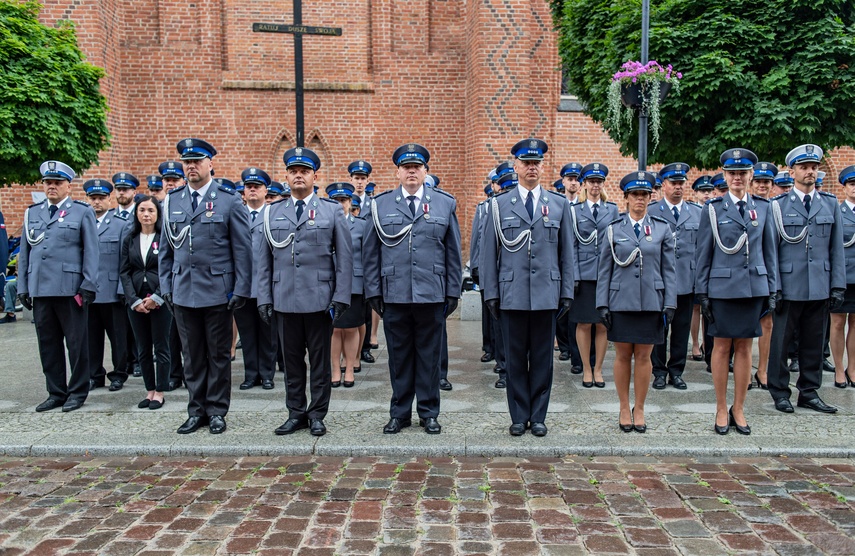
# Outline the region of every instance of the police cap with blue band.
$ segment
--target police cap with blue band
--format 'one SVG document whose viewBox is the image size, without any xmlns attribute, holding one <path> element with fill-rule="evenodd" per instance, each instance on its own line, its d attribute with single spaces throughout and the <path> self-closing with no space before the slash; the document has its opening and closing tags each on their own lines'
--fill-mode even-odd
<svg viewBox="0 0 855 556">
<path fill-rule="evenodd" d="M 315 152 L 310 149 L 303 147 L 297 147 L 287 150 L 283 157 L 286 167 L 286 169 L 295 166 L 300 166 L 307 167 L 315 171 L 319 170 L 321 166 L 321 162 L 320 159 Z"/>
<path fill-rule="evenodd" d="M 285 192 L 285 188 L 282 183 L 275 181 L 271 181 L 267 186 L 267 195 L 277 195 L 284 196 Z M 290 187 L 288 190 L 288 194 L 290 194 Z"/>
<path fill-rule="evenodd" d="M 358 160 L 351 163 L 348 167 L 348 173 L 352 176 L 355 174 L 365 175 L 367 176 L 371 174 L 372 170 L 371 164 L 366 161 L 362 160 Z"/>
<path fill-rule="evenodd" d="M 780 170 L 773 164 L 768 162 L 759 162 L 754 165 L 754 179 L 756 180 L 760 179 L 773 180 Z"/>
<path fill-rule="evenodd" d="M 717 173 L 711 178 L 711 182 L 714 188 L 722 190 L 726 190 L 729 188 L 723 173 Z"/>
<path fill-rule="evenodd" d="M 345 198 L 350 199 L 355 189 L 353 185 L 347 182 L 335 182 L 326 186 L 325 189 L 328 197 L 332 199 Z"/>
<path fill-rule="evenodd" d="M 794 184 L 794 180 L 788 171 L 780 171 L 776 176 L 773 181 L 775 186 L 782 187 L 792 187 Z"/>
<path fill-rule="evenodd" d="M 397 166 L 408 164 L 421 164 L 427 166 L 430 159 L 430 154 L 428 150 L 421 145 L 414 143 L 408 143 L 397 148 L 394 152 L 392 156 L 393 163 Z"/>
<path fill-rule="evenodd" d="M 491 183 L 484 187 L 484 192 L 487 196 L 488 197 L 492 197 L 494 192 L 492 187 L 492 183 Z"/>
<path fill-rule="evenodd" d="M 573 162 L 565 165 L 561 168 L 560 175 L 562 178 L 566 176 L 580 176 L 582 169 L 582 165 L 579 163 Z"/>
<path fill-rule="evenodd" d="M 209 143 L 201 139 L 195 138 L 188 138 L 180 141 L 176 146 L 180 160 L 200 160 L 206 158 L 213 158 L 217 153 L 216 149 Z"/>
<path fill-rule="evenodd" d="M 511 150 L 511 155 L 517 159 L 521 160 L 542 161 L 548 149 L 547 143 L 539 139 L 533 138 L 520 141 L 513 146 Z"/>
<path fill-rule="evenodd" d="M 487 179 L 490 183 L 486 186 L 490 188 L 490 184 L 494 183 L 497 181 L 498 177 L 495 168 L 488 173 Z"/>
<path fill-rule="evenodd" d="M 518 175 L 513 172 L 502 175 L 496 183 L 503 189 L 518 186 Z"/>
<path fill-rule="evenodd" d="M 497 176 L 496 180 L 506 174 L 514 172 L 513 162 L 506 161 L 499 164 L 495 169 L 496 174 Z"/>
<path fill-rule="evenodd" d="M 87 196 L 88 195 L 109 195 L 113 190 L 113 186 L 110 181 L 101 179 L 90 179 L 83 184 L 83 188 Z"/>
<path fill-rule="evenodd" d="M 820 163 L 823 156 L 823 150 L 819 146 L 812 144 L 805 144 L 795 148 L 788 153 L 785 160 L 787 165 L 792 168 L 794 165 L 805 163 Z"/>
<path fill-rule="evenodd" d="M 565 188 L 563 184 L 563 179 L 559 179 L 554 182 L 553 183 L 553 187 L 556 191 L 560 193 L 564 193 L 565 192 Z"/>
<path fill-rule="evenodd" d="M 653 185 L 654 190 L 655 189 L 661 189 L 662 185 L 662 179 L 658 173 L 654 173 L 655 181 Z"/>
<path fill-rule="evenodd" d="M 439 187 L 439 186 L 441 182 L 441 178 L 438 176 L 434 174 L 428 174 L 428 177 L 432 179 L 433 181 L 433 186 L 431 187 Z"/>
<path fill-rule="evenodd" d="M 40 166 L 40 171 L 43 180 L 48 179 L 57 179 L 61 180 L 72 181 L 76 176 L 75 172 L 67 165 L 61 162 L 52 160 L 44 162 Z"/>
<path fill-rule="evenodd" d="M 271 182 L 271 185 L 276 184 L 280 186 L 281 188 L 281 196 L 284 197 L 290 197 L 292 193 L 290 186 L 287 184 L 281 184 L 278 182 Z"/>
<path fill-rule="evenodd" d="M 727 149 L 720 157 L 721 166 L 723 170 L 753 170 L 754 166 L 758 161 L 757 156 L 750 150 L 742 148 Z"/>
<path fill-rule="evenodd" d="M 373 192 L 376 186 L 377 185 L 373 182 L 369 182 L 366 186 L 365 188 L 365 192 L 369 194 Z"/>
<path fill-rule="evenodd" d="M 181 162 L 169 160 L 164 162 L 159 165 L 158 170 L 162 178 L 163 177 L 173 177 L 186 178 L 183 169 L 183 165 Z"/>
<path fill-rule="evenodd" d="M 822 171 L 818 171 L 815 183 L 815 187 L 820 188 L 823 186 L 823 181 L 826 174 L 826 172 Z"/>
<path fill-rule="evenodd" d="M 356 194 L 355 193 L 351 195 L 351 198 L 352 208 L 356 208 L 360 207 L 361 203 L 360 197 Z"/>
<path fill-rule="evenodd" d="M 839 173 L 838 180 L 841 185 L 855 185 L 855 183 L 847 183 L 850 182 L 855 182 L 855 165 L 853 165 L 845 168 Z"/>
<path fill-rule="evenodd" d="M 118 189 L 125 188 L 129 188 L 136 189 L 139 185 L 139 179 L 135 176 L 129 173 L 125 172 L 121 172 L 115 174 L 112 178 L 113 185 Z"/>
<path fill-rule="evenodd" d="M 161 175 L 149 175 L 146 179 L 148 189 L 154 191 L 163 189 L 163 183 Z"/>
<path fill-rule="evenodd" d="M 270 176 L 262 169 L 255 167 L 251 167 L 242 171 L 241 175 L 241 179 L 244 183 L 244 187 L 249 183 L 255 183 L 266 187 L 270 184 L 271 180 Z"/>
<path fill-rule="evenodd" d="M 678 162 L 665 165 L 660 170 L 657 176 L 663 180 L 678 181 L 687 181 L 687 173 L 690 167 L 685 163 Z"/>
<path fill-rule="evenodd" d="M 235 182 L 235 191 L 240 193 L 243 194 L 245 190 L 245 186 L 243 180 L 238 180 L 240 181 Z"/>
<path fill-rule="evenodd" d="M 626 175 L 620 182 L 620 186 L 621 190 L 627 193 L 633 191 L 644 191 L 651 192 L 656 182 L 656 174 L 644 171 L 637 171 Z"/>
<path fill-rule="evenodd" d="M 213 178 L 213 182 L 219 185 L 227 188 L 233 190 L 235 189 L 235 183 L 231 180 L 223 178 Z"/>
<path fill-rule="evenodd" d="M 705 190 L 710 190 L 714 189 L 711 176 L 707 175 L 702 175 L 695 180 L 692 185 L 692 189 L 696 191 Z"/>
<path fill-rule="evenodd" d="M 608 167 L 604 164 L 596 162 L 598 163 L 591 163 L 584 166 L 581 171 L 580 178 L 582 182 L 589 178 L 598 178 L 604 180 L 608 175 L 609 171 Z"/>
</svg>

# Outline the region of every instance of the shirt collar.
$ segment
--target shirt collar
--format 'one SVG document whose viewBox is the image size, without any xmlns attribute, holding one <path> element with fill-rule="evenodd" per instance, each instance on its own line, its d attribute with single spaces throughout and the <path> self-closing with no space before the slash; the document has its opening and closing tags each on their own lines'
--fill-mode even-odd
<svg viewBox="0 0 855 556">
<path fill-rule="evenodd" d="M 420 204 L 422 199 L 424 195 L 424 185 L 422 185 L 414 194 L 416 198 L 414 201 L 416 205 Z M 403 197 L 405 200 L 409 201 L 408 197 L 411 195 L 403 187 L 401 188 Z"/>
<path fill-rule="evenodd" d="M 665 202 L 667 206 L 670 211 L 673 211 L 674 206 L 675 207 L 679 210 L 678 211 L 682 212 L 683 203 L 683 199 L 677 204 L 675 205 L 671 203 L 666 198 L 662 197 Z"/>
<path fill-rule="evenodd" d="M 190 193 L 191 197 L 194 191 L 199 193 L 199 199 L 204 198 L 209 188 L 213 181 L 212 179 L 199 189 L 194 189 L 188 185 L 190 189 Z"/>
<path fill-rule="evenodd" d="M 530 194 L 534 195 L 533 200 L 534 202 L 540 197 L 541 186 L 538 184 L 536 187 L 529 191 L 527 188 L 519 186 L 517 188 L 520 194 L 521 199 L 524 203 L 526 200 L 528 195 Z"/>
<path fill-rule="evenodd" d="M 801 202 L 804 202 L 804 198 L 806 194 L 797 188 L 792 186 L 791 191 L 796 194 Z M 809 193 L 811 196 L 811 200 L 815 199 L 817 194 L 817 192 L 815 188 L 811 193 Z"/>
<path fill-rule="evenodd" d="M 736 204 L 740 201 L 744 201 L 747 203 L 748 194 L 746 193 L 744 198 L 742 199 L 737 198 L 731 191 L 728 191 L 727 195 L 729 196 L 733 204 L 739 206 Z"/>
<path fill-rule="evenodd" d="M 51 206 L 51 205 L 59 207 L 63 205 L 67 200 L 68 202 L 69 197 L 67 196 L 58 203 L 55 204 L 48 202 L 50 204 L 47 206 Z"/>
<path fill-rule="evenodd" d="M 313 193 L 312 191 L 306 198 L 301 200 L 305 203 L 305 206 L 309 206 L 315 195 L 314 191 Z M 292 199 L 296 206 L 298 199 L 293 199 L 292 197 Z"/>
<path fill-rule="evenodd" d="M 642 226 L 644 225 L 644 220 L 646 216 L 646 213 L 642 218 L 642 219 L 637 221 L 635 220 L 627 213 L 627 217 L 629 218 L 631 225 L 634 229 L 635 224 L 638 224 Z"/>
<path fill-rule="evenodd" d="M 855 212 L 855 204 L 854 204 L 847 200 L 845 200 L 846 205 L 848 206 L 851 211 Z"/>
</svg>

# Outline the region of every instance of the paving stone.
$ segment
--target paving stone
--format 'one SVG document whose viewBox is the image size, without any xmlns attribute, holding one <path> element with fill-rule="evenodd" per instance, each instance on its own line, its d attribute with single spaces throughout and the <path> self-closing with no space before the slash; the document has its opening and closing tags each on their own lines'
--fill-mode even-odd
<svg viewBox="0 0 855 556">
<path fill-rule="evenodd" d="M 705 525 L 713 531 L 723 533 L 745 533 L 753 531 L 745 520 L 734 513 L 728 512 L 706 512 L 701 517 Z"/>
<path fill-rule="evenodd" d="M 817 533 L 808 535 L 808 540 L 819 548 L 823 552 L 827 554 L 855 554 L 855 540 L 849 536 L 838 533 Z"/>
<path fill-rule="evenodd" d="M 720 543 L 715 540 L 697 539 L 680 539 L 674 542 L 678 550 L 683 554 L 687 556 L 696 556 L 700 555 L 707 556 L 726 556 L 728 552 Z"/>
<path fill-rule="evenodd" d="M 602 554 L 626 554 L 630 553 L 630 549 L 623 539 L 617 536 L 607 535 L 591 535 L 583 538 L 584 544 L 591 553 Z"/>
<path fill-rule="evenodd" d="M 533 538 L 533 527 L 527 522 L 504 522 L 492 524 L 492 529 L 494 537 L 499 540 L 525 540 Z"/>
<path fill-rule="evenodd" d="M 711 537 L 711 533 L 702 523 L 697 520 L 679 520 L 662 522 L 663 527 L 667 533 L 673 537 L 680 538 L 698 538 Z"/>
<path fill-rule="evenodd" d="M 756 553 L 763 552 L 766 547 L 765 543 L 758 536 L 751 534 L 740 534 L 724 533 L 718 536 L 718 537 L 724 545 L 733 550 L 744 551 L 748 551 Z"/>
</svg>

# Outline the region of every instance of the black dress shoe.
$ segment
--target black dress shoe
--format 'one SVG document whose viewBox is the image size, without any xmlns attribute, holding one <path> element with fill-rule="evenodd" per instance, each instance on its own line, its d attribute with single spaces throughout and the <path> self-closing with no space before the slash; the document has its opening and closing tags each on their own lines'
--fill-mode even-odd
<svg viewBox="0 0 855 556">
<path fill-rule="evenodd" d="M 411 426 L 412 422 L 410 418 L 390 418 L 390 419 L 383 429 L 383 434 L 397 434 L 403 429 Z"/>
<path fill-rule="evenodd" d="M 379 344 L 375 343 L 370 343 L 372 344 L 369 344 L 371 349 L 379 349 Z"/>
<path fill-rule="evenodd" d="M 211 416 L 209 422 L 209 430 L 211 434 L 219 434 L 224 433 L 227 427 L 226 422 L 223 416 L 216 415 L 218 416 Z"/>
<path fill-rule="evenodd" d="M 258 381 L 251 379 L 250 380 L 246 380 L 240 384 L 239 389 L 242 390 L 247 390 L 252 388 L 260 384 Z"/>
<path fill-rule="evenodd" d="M 708 364 L 707 363 L 705 370 L 707 373 L 711 373 L 711 366 Z"/>
<path fill-rule="evenodd" d="M 208 418 L 205 416 L 190 416 L 177 430 L 177 434 L 189 434 L 195 432 L 200 428 L 208 424 Z"/>
<path fill-rule="evenodd" d="M 789 365 L 787 370 L 791 373 L 797 373 L 800 371 L 799 364 L 797 360 L 792 360 Z"/>
<path fill-rule="evenodd" d="M 119 380 L 114 380 L 110 382 L 109 391 L 112 391 L 110 392 L 121 390 L 123 386 L 123 381 Z"/>
<path fill-rule="evenodd" d="M 716 424 L 714 424 L 714 429 L 717 434 L 722 435 L 727 435 L 729 431 L 729 425 L 720 426 Z"/>
<path fill-rule="evenodd" d="M 584 381 L 583 379 L 582 384 L 582 386 L 585 388 L 592 388 L 594 383 L 592 382 L 594 381 Z"/>
<path fill-rule="evenodd" d="M 831 414 L 837 412 L 838 408 L 828 405 L 818 397 L 806 400 L 799 399 L 797 402 L 798 407 L 810 409 L 819 412 Z M 65 406 L 63 406 L 63 411 L 65 411 Z"/>
<path fill-rule="evenodd" d="M 526 427 L 525 423 L 513 423 L 509 428 L 509 434 L 512 436 L 521 436 L 525 433 Z"/>
<path fill-rule="evenodd" d="M 422 426 L 427 434 L 441 434 L 441 427 L 436 418 L 429 417 L 429 418 L 419 420 L 419 425 Z"/>
<path fill-rule="evenodd" d="M 544 422 L 533 422 L 530 427 L 532 435 L 540 437 L 546 436 L 548 430 Z"/>
<path fill-rule="evenodd" d="M 63 412 L 67 412 L 74 411 L 81 408 L 84 404 L 84 400 L 74 399 L 69 399 L 63 404 L 62 409 Z"/>
<path fill-rule="evenodd" d="M 675 388 L 681 390 L 687 390 L 687 383 L 683 380 L 681 376 L 671 376 L 669 379 L 669 383 Z"/>
<path fill-rule="evenodd" d="M 167 387 L 164 391 L 173 391 L 177 389 L 182 387 L 182 382 L 180 381 L 169 381 Z"/>
<path fill-rule="evenodd" d="M 150 400 L 147 398 L 139 402 L 137 407 L 141 409 L 144 409 L 149 407 L 152 400 Z"/>
<path fill-rule="evenodd" d="M 847 382 L 850 387 L 855 387 L 855 381 L 854 381 L 849 377 L 848 372 L 849 371 L 844 371 L 844 375 Z"/>
<path fill-rule="evenodd" d="M 794 413 L 794 409 L 789 399 L 785 398 L 778 398 L 774 400 L 775 409 L 781 412 L 788 413 Z"/>
<path fill-rule="evenodd" d="M 665 389 L 666 385 L 666 380 L 664 376 L 656 375 L 652 383 L 652 388 L 657 390 L 661 390 Z"/>
<path fill-rule="evenodd" d="M 274 381 L 269 379 L 263 379 L 261 383 L 262 388 L 265 390 L 269 390 L 274 389 L 275 385 L 274 386 Z"/>
<path fill-rule="evenodd" d="M 498 389 L 505 389 L 507 386 L 506 378 L 504 375 L 500 375 L 498 379 L 496 381 L 494 386 Z"/>
<path fill-rule="evenodd" d="M 559 355 L 559 361 L 566 361 L 570 359 L 570 354 L 569 352 L 565 352 L 561 351 Z"/>
<path fill-rule="evenodd" d="M 836 371 L 836 367 L 826 358 L 827 359 L 823 359 L 822 365 L 822 369 L 824 372 L 828 372 L 833 373 Z"/>
<path fill-rule="evenodd" d="M 375 359 L 369 350 L 362 350 L 360 359 L 364 362 L 369 363 L 374 363 Z"/>
<path fill-rule="evenodd" d="M 137 364 L 136 363 L 133 367 L 132 374 L 133 377 L 140 377 L 142 376 L 142 372 L 141 367 Z"/>
<path fill-rule="evenodd" d="M 47 400 L 38 405 L 35 409 L 36 412 L 43 412 L 55 409 L 63 406 L 65 402 L 62 400 L 52 398 L 48 398 Z"/>
<path fill-rule="evenodd" d="M 441 378 L 439 382 L 439 386 L 440 390 L 447 391 L 451 391 L 453 387 L 451 383 L 446 379 Z"/>
<path fill-rule="evenodd" d="M 747 425 L 743 426 L 739 425 L 735 420 L 731 407 L 729 410 L 729 425 L 735 427 L 738 433 L 744 435 L 750 435 L 751 431 L 750 426 Z"/>
<path fill-rule="evenodd" d="M 581 366 L 573 365 L 575 366 L 571 366 L 571 371 L 570 369 L 571 374 L 582 374 L 583 370 Z"/>
<path fill-rule="evenodd" d="M 494 359 L 494 355 L 490 352 L 486 352 L 481 356 L 480 361 L 485 363 L 493 360 Z"/>
<path fill-rule="evenodd" d="M 766 390 L 768 390 L 768 386 L 767 383 L 764 383 L 759 380 L 758 373 L 754 373 L 754 381 L 759 389 Z"/>
<path fill-rule="evenodd" d="M 599 388 L 605 388 L 606 383 L 604 382 L 606 381 L 594 381 L 593 383 L 594 387 Z"/>
<path fill-rule="evenodd" d="M 322 419 L 311 419 L 309 428 L 311 436 L 323 436 L 327 431 Z"/>
<path fill-rule="evenodd" d="M 502 370 L 498 364 L 496 364 L 495 366 L 494 364 L 493 372 L 498 374 L 502 373 Z"/>
<path fill-rule="evenodd" d="M 302 420 L 294 418 L 289 418 L 279 427 L 274 431 L 276 435 L 288 435 L 293 433 L 299 430 L 308 428 L 308 423 L 306 420 Z"/>
<path fill-rule="evenodd" d="M 163 400 L 158 400 L 154 399 L 152 400 L 151 400 L 148 406 L 149 411 L 150 410 L 156 410 L 162 408 L 165 403 L 165 399 Z"/>
<path fill-rule="evenodd" d="M 704 359 L 704 355 L 702 354 L 693 354 L 692 353 L 691 358 L 693 361 L 703 361 Z"/>
<path fill-rule="evenodd" d="M 98 381 L 91 379 L 89 381 L 89 389 L 90 391 L 94 390 L 98 388 L 102 388 L 106 385 L 104 381 Z"/>
</svg>

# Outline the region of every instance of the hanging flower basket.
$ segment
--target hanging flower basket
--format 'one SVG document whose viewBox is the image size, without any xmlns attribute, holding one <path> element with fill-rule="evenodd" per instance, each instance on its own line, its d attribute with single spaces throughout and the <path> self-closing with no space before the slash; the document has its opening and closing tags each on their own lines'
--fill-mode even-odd
<svg viewBox="0 0 855 556">
<path fill-rule="evenodd" d="M 671 65 L 664 67 L 654 60 L 644 64 L 634 61 L 629 61 L 623 64 L 620 71 L 614 74 L 608 90 L 608 113 L 605 124 L 620 134 L 620 128 L 625 125 L 631 128 L 636 109 L 649 116 L 649 127 L 652 134 L 653 152 L 658 145 L 661 127 L 660 105 L 671 92 L 678 95 L 682 74 L 674 71 Z"/>
</svg>

